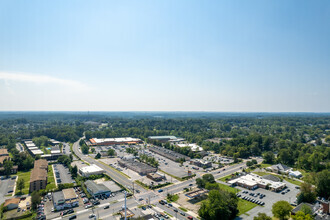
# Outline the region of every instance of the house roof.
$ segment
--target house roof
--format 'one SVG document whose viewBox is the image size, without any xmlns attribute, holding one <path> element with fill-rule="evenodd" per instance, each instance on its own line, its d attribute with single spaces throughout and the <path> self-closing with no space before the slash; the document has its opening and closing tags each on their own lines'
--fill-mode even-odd
<svg viewBox="0 0 330 220">
<path fill-rule="evenodd" d="M 9 199 L 5 200 L 4 207 L 10 204 L 19 204 L 20 200 L 20 198 L 11 198 L 13 199 Z"/>
<path fill-rule="evenodd" d="M 281 171 L 286 171 L 290 169 L 291 168 L 285 165 L 280 163 L 281 164 L 272 165 L 271 168 L 274 169 Z"/>
<path fill-rule="evenodd" d="M 9 155 L 8 152 L 8 150 L 4 148 L 3 148 L 1 149 L 0 150 L 0 155 Z"/>
<path fill-rule="evenodd" d="M 39 180 L 46 180 L 47 178 L 47 174 L 48 162 L 46 160 L 40 159 L 41 160 L 36 160 L 34 163 L 34 168 L 31 172 L 30 181 L 31 182 Z"/>
<path fill-rule="evenodd" d="M 294 214 L 295 214 L 299 211 L 301 211 L 301 210 L 304 205 L 306 205 L 311 208 L 312 212 L 313 211 L 313 207 L 315 207 L 311 204 L 307 203 L 300 203 L 299 205 L 294 208 L 291 212 Z"/>
<path fill-rule="evenodd" d="M 4 160 L 7 159 L 7 160 L 11 157 L 7 156 L 0 156 L 0 163 L 3 164 Z"/>
</svg>

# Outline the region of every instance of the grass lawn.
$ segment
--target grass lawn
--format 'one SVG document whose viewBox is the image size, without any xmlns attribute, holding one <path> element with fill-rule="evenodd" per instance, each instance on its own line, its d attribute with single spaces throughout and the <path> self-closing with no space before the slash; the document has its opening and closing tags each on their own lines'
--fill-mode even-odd
<svg viewBox="0 0 330 220">
<path fill-rule="evenodd" d="M 225 182 L 226 182 L 226 180 L 231 178 L 232 175 L 228 175 L 223 177 L 222 177 L 217 180 L 219 180 Z"/>
<path fill-rule="evenodd" d="M 253 203 L 239 198 L 238 202 L 238 206 L 239 214 L 237 215 L 241 215 L 252 209 L 258 205 Z"/>
<path fill-rule="evenodd" d="M 240 190 L 233 187 L 228 186 L 223 184 L 218 183 L 218 184 L 220 188 L 221 189 L 225 191 L 236 193 L 240 191 Z"/>
<path fill-rule="evenodd" d="M 29 192 L 29 184 L 31 171 L 25 172 L 20 171 L 18 172 L 17 173 L 18 178 L 17 181 L 20 179 L 24 179 L 24 189 L 22 191 L 23 194 L 28 194 Z M 20 192 L 21 191 L 16 190 L 18 189 L 16 187 L 15 194 L 16 194 Z"/>
<path fill-rule="evenodd" d="M 180 207 L 178 208 L 185 212 L 189 211 L 187 209 L 183 207 Z"/>
<path fill-rule="evenodd" d="M 303 182 L 297 181 L 299 180 L 291 179 L 287 178 L 289 177 L 284 177 L 285 180 L 293 184 L 300 186 Z"/>
<path fill-rule="evenodd" d="M 271 173 L 261 172 L 252 172 L 260 176 L 269 175 Z"/>
<path fill-rule="evenodd" d="M 260 166 L 260 168 L 266 168 L 272 166 L 271 164 L 267 164 L 261 163 Z"/>
<path fill-rule="evenodd" d="M 179 199 L 179 195 L 172 195 L 171 199 L 169 199 L 171 200 L 167 199 L 168 202 L 175 202 Z"/>
<path fill-rule="evenodd" d="M 56 187 L 54 176 L 53 172 L 52 165 L 48 165 L 48 172 L 47 176 L 48 176 L 47 180 L 47 184 L 46 188 L 47 190 L 51 189 L 55 189 Z"/>
</svg>

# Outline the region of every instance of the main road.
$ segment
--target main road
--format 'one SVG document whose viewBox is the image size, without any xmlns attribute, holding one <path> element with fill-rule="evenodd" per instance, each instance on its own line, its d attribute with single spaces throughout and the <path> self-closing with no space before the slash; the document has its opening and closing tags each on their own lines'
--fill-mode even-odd
<svg viewBox="0 0 330 220">
<path fill-rule="evenodd" d="M 79 139 L 78 141 L 74 143 L 72 148 L 73 148 L 74 153 L 82 160 L 87 162 L 90 164 L 95 164 L 105 170 L 105 171 L 113 180 L 126 187 L 133 187 L 133 182 L 126 177 L 114 170 L 109 166 L 99 162 L 99 161 L 95 159 L 83 154 L 80 150 Z M 134 184 L 134 189 L 137 189 L 141 191 L 142 192 L 147 192 L 147 190 L 136 184 Z"/>
</svg>

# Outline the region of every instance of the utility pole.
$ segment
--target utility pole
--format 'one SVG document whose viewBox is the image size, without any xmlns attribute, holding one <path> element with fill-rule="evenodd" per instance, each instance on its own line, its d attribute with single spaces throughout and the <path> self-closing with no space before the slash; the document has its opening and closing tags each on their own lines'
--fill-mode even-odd
<svg viewBox="0 0 330 220">
<path fill-rule="evenodd" d="M 125 220 L 127 220 L 127 213 L 126 200 L 126 194 L 127 192 L 125 190 Z"/>
</svg>

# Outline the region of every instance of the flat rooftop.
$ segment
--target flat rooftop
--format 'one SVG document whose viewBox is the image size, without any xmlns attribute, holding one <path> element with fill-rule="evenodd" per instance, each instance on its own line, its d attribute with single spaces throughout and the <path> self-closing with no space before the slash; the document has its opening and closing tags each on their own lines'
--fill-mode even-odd
<svg viewBox="0 0 330 220">
<path fill-rule="evenodd" d="M 109 142 L 120 143 L 125 143 L 136 142 L 140 142 L 141 140 L 142 139 L 127 137 L 123 137 L 121 138 L 93 138 L 89 140 L 92 144 L 100 144 Z"/>
<path fill-rule="evenodd" d="M 87 166 L 80 168 L 81 171 L 85 173 L 92 173 L 97 172 L 104 171 L 103 169 L 98 166 L 94 164 L 93 164 L 89 166 Z"/>
</svg>

